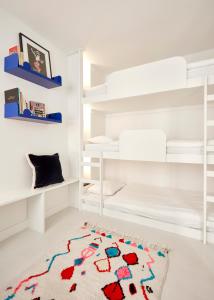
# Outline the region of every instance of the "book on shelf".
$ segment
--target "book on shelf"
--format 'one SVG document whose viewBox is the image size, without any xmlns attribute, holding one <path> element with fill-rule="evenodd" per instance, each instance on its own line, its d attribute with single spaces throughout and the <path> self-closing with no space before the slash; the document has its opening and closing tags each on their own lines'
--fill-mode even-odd
<svg viewBox="0 0 214 300">
<path fill-rule="evenodd" d="M 19 47 L 16 45 L 10 48 L 9 49 L 9 55 L 16 53 L 19 53 Z"/>
<path fill-rule="evenodd" d="M 38 117 L 46 117 L 45 110 L 45 105 L 46 104 L 33 101 L 30 101 L 29 103 L 30 109 L 33 115 L 37 116 Z"/>
<path fill-rule="evenodd" d="M 19 108 L 20 113 L 23 114 L 24 110 L 28 108 L 28 106 L 27 102 L 24 97 L 22 92 L 20 92 L 20 95 Z"/>
<path fill-rule="evenodd" d="M 20 51 L 20 47 L 17 45 L 14 46 L 10 48 L 9 49 L 9 55 L 16 53 L 18 54 L 19 61 L 19 65 L 23 65 L 24 61 L 24 59 L 23 52 Z"/>
<path fill-rule="evenodd" d="M 22 114 L 23 114 L 24 110 L 28 108 L 28 104 L 19 88 L 15 88 L 13 89 L 7 90 L 4 92 L 5 96 L 5 103 L 7 104 L 16 102 L 18 105 L 19 109 L 19 113 Z"/>
<path fill-rule="evenodd" d="M 8 104 L 6 103 L 11 103 L 15 102 L 19 103 L 20 93 L 19 88 L 12 88 L 14 89 L 7 90 L 4 92 L 5 96 L 5 103 Z"/>
</svg>

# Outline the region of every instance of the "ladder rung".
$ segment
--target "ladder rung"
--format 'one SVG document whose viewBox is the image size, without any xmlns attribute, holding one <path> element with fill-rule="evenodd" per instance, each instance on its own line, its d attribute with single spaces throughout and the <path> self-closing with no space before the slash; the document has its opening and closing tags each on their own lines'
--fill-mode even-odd
<svg viewBox="0 0 214 300">
<path fill-rule="evenodd" d="M 207 199 L 207 202 L 212 203 L 214 203 L 214 196 L 210 196 L 208 195 L 206 199 Z"/>
<path fill-rule="evenodd" d="M 207 122 L 207 126 L 214 126 L 214 120 L 208 120 Z"/>
<path fill-rule="evenodd" d="M 80 183 L 84 183 L 82 184 L 86 183 L 95 184 L 100 182 L 97 180 L 82 178 L 80 179 Z"/>
<path fill-rule="evenodd" d="M 212 94 L 210 95 L 207 96 L 207 101 L 214 101 L 214 94 Z"/>
<path fill-rule="evenodd" d="M 100 163 L 90 162 L 81 162 L 81 166 L 84 166 L 82 167 L 86 166 L 91 167 L 95 167 L 100 168 Z"/>
<path fill-rule="evenodd" d="M 207 171 L 207 177 L 214 177 L 214 171 Z"/>
</svg>

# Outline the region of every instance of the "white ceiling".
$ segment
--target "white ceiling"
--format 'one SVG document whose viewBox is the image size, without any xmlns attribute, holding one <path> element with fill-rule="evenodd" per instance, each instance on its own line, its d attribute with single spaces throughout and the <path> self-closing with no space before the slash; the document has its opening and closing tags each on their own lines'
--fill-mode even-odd
<svg viewBox="0 0 214 300">
<path fill-rule="evenodd" d="M 179 55 L 183 55 L 208 49 L 214 48 L 214 0 L 208 0 L 93 0 L 38 0 L 34 1 L 24 0 L 12 1 L 4 0 L 0 0 L 0 6 L 14 14 L 61 48 L 67 51 L 79 48 L 84 48 L 94 63 L 116 69 L 123 68 L 167 57 Z"/>
</svg>

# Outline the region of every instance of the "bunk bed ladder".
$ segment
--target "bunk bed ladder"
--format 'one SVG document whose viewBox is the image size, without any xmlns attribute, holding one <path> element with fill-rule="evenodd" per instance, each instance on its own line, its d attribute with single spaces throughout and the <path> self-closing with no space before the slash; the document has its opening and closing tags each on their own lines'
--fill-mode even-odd
<svg viewBox="0 0 214 300">
<path fill-rule="evenodd" d="M 209 146 L 208 143 L 208 128 L 212 126 L 214 126 L 214 120 L 208 120 L 208 111 L 209 105 L 208 107 L 209 102 L 214 101 L 214 94 L 212 95 L 208 94 L 209 79 L 207 75 L 205 78 L 204 89 L 204 150 L 203 171 L 203 241 L 205 245 L 207 241 L 207 203 L 214 203 L 214 197 L 209 195 L 208 193 L 207 184 L 207 179 L 210 177 L 214 178 L 214 171 L 212 171 L 208 170 L 208 155 L 209 151 L 213 151 L 214 150 L 214 146 Z"/>
<path fill-rule="evenodd" d="M 80 177 L 80 186 L 79 209 L 82 209 L 82 202 L 84 198 L 84 193 L 85 193 L 84 189 L 84 185 L 87 184 L 94 184 L 99 183 L 100 189 L 100 198 L 99 207 L 100 215 L 103 215 L 103 155 L 100 151 L 98 155 L 96 151 L 96 155 L 94 157 L 98 158 L 98 162 L 87 162 L 85 161 L 87 157 L 93 158 L 93 153 L 88 153 L 83 151 L 81 164 Z M 85 166 L 97 168 L 99 169 L 99 179 L 92 179 L 84 178 L 84 167 L 87 167 Z"/>
<path fill-rule="evenodd" d="M 203 224 L 203 240 L 204 244 L 206 244 L 207 238 L 207 93 L 208 89 L 207 85 L 208 83 L 208 79 L 206 75 L 204 85 L 204 109 L 203 113 L 204 121 L 204 130 L 203 134 L 204 140 L 204 147 L 203 166 Z"/>
</svg>

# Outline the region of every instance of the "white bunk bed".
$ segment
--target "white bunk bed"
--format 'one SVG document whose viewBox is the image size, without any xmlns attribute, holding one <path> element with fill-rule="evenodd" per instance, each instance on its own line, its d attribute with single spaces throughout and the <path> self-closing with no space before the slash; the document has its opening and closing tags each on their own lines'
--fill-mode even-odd
<svg viewBox="0 0 214 300">
<path fill-rule="evenodd" d="M 82 104 L 91 104 L 101 102 L 114 101 L 158 93 L 200 87 L 204 88 L 204 140 L 200 141 L 167 140 L 166 134 L 161 130 L 125 130 L 119 137 L 118 143 L 114 143 L 106 145 L 87 144 L 81 149 L 82 153 L 81 173 L 84 166 L 100 167 L 100 176 L 99 183 L 101 188 L 99 196 L 91 195 L 83 192 L 83 183 L 97 184 L 96 180 L 81 179 L 80 198 L 80 207 L 92 211 L 97 211 L 97 205 L 98 201 L 100 213 L 150 226 L 196 238 L 203 239 L 206 244 L 208 230 L 208 240 L 214 242 L 214 210 L 207 221 L 207 202 L 214 202 L 214 196 L 208 195 L 207 188 L 207 177 L 214 177 L 214 171 L 208 170 L 208 165 L 214 164 L 214 140 L 208 140 L 207 128 L 214 125 L 214 120 L 207 119 L 208 103 L 214 100 L 214 95 L 208 95 L 208 85 L 214 84 L 214 59 L 187 64 L 185 58 L 179 57 L 172 58 L 112 73 L 107 78 L 104 84 L 85 91 L 85 95 L 82 99 Z M 107 198 L 103 196 L 103 164 L 105 159 L 111 159 L 176 163 L 203 164 L 203 195 L 199 193 L 196 197 L 185 191 L 168 191 L 167 195 L 163 193 L 161 189 L 156 188 L 157 193 L 148 195 L 144 186 L 140 191 L 140 196 L 133 206 L 131 192 L 127 192 L 130 197 L 126 197 L 127 188 L 123 190 L 114 196 Z M 84 157 L 99 158 L 99 163 L 84 163 Z M 150 192 L 155 190 L 154 186 L 149 188 Z M 180 217 L 185 215 L 185 220 Z M 151 209 L 151 198 L 153 204 Z M 173 215 L 176 210 L 176 217 Z"/>
</svg>

